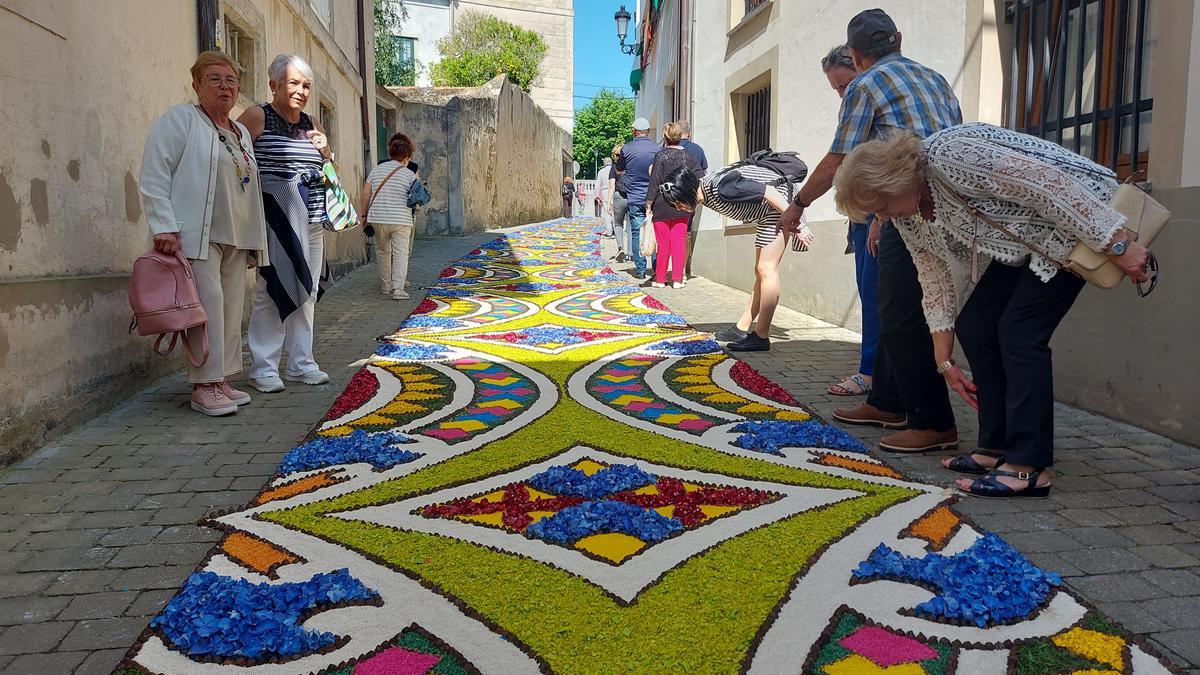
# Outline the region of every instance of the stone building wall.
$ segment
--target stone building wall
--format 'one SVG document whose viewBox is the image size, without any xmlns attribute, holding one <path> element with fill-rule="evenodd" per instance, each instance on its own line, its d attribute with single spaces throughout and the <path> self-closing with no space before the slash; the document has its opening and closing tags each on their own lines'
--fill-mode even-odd
<svg viewBox="0 0 1200 675">
<path fill-rule="evenodd" d="M 6 123 L 5 151 L 0 153 L 0 376 L 0 467 L 20 457 L 74 423 L 90 417 L 160 375 L 183 366 L 181 358 L 162 359 L 151 354 L 147 339 L 126 334 L 130 316 L 126 293 L 131 262 L 149 247 L 149 238 L 137 183 L 145 135 L 154 121 L 171 105 L 195 100 L 188 71 L 199 50 L 197 2 L 137 0 L 84 4 L 71 0 L 6 0 L 0 16 L 0 116 Z M 319 100 L 333 113 L 329 132 L 348 186 L 359 185 L 364 174 L 359 101 L 363 88 L 357 65 L 356 0 L 224 0 L 221 10 L 245 29 L 253 63 L 236 113 L 269 97 L 265 67 L 280 52 L 298 53 L 312 64 L 318 84 L 308 111 L 316 115 Z M 362 238 L 352 233 L 327 237 L 327 257 L 334 267 L 347 267 L 363 257 Z M 318 6 L 331 8 L 328 27 L 315 12 Z M 367 73 L 374 71 L 369 47 Z"/>
<path fill-rule="evenodd" d="M 418 212 L 417 225 L 419 235 L 458 236 L 487 229 L 551 219 L 560 211 L 557 187 L 563 149 L 570 146 L 570 138 L 530 97 L 518 88 L 499 77 L 487 85 L 475 88 L 400 88 L 392 90 L 400 101 L 396 115 L 397 129 L 411 136 L 417 148 L 415 158 L 434 200 Z"/>
</svg>

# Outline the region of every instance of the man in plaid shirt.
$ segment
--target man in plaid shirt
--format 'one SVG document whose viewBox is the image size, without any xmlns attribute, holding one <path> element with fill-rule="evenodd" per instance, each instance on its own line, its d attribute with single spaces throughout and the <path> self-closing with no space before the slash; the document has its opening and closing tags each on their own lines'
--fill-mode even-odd
<svg viewBox="0 0 1200 675">
<path fill-rule="evenodd" d="M 880 447 L 893 451 L 910 452 L 957 448 L 958 436 L 945 382 L 936 371 L 932 342 L 921 306 L 922 294 L 913 260 L 895 227 L 873 219 L 868 235 L 868 249 L 879 260 L 878 293 L 881 333 L 876 357 L 873 388 L 864 405 L 835 411 L 834 417 L 844 422 L 907 430 L 883 436 Z M 878 138 L 885 139 L 901 131 L 910 131 L 921 137 L 962 122 L 959 103 L 949 84 L 939 73 L 900 55 L 901 36 L 891 18 L 879 8 L 858 13 L 849 23 L 847 45 L 859 75 L 847 86 L 840 111 L 838 127 L 832 146 L 781 218 L 781 227 L 795 229 L 805 208 L 831 188 L 834 175 L 847 154 L 861 143 Z"/>
</svg>

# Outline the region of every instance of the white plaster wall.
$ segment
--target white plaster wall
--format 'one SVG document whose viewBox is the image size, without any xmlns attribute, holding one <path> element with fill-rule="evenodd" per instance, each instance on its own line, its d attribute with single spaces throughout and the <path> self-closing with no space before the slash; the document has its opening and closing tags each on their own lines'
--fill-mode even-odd
<svg viewBox="0 0 1200 675">
<path fill-rule="evenodd" d="M 432 84 L 429 74 L 428 68 L 439 59 L 437 42 L 451 32 L 451 0 L 404 0 L 408 18 L 404 21 L 400 32 L 402 36 L 416 38 L 415 56 L 420 66 L 416 82 L 417 86 L 428 86 Z"/>
<path fill-rule="evenodd" d="M 681 116 L 673 114 L 674 99 L 671 92 L 678 89 L 678 59 L 680 51 L 679 16 L 679 2 L 670 2 L 665 5 L 659 18 L 655 42 L 650 60 L 644 69 L 642 87 L 637 96 L 636 115 L 650 121 L 653 130 L 651 137 L 659 140 L 663 125 Z M 634 41 L 636 38 L 627 38 L 627 42 Z"/>
<path fill-rule="evenodd" d="M 1200 71 L 1200 48 L 1196 47 L 1200 37 L 1200 3 L 1195 3 L 1193 10 L 1193 18 L 1191 34 L 1191 48 L 1187 72 L 1191 74 L 1188 80 L 1186 98 L 1186 119 L 1183 137 L 1184 144 L 1182 160 L 1180 187 L 1200 186 L 1200 83 L 1195 79 Z"/>
</svg>

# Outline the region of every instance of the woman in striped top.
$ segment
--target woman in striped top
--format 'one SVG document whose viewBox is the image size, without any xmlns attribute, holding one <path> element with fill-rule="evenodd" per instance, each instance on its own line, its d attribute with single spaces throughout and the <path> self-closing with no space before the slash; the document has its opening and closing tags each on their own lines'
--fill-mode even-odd
<svg viewBox="0 0 1200 675">
<path fill-rule="evenodd" d="M 414 148 L 414 142 L 403 133 L 396 133 L 389 139 L 387 147 L 390 159 L 373 168 L 363 187 L 361 212 L 375 230 L 379 272 L 382 292 L 396 300 L 408 300 L 409 294 L 404 290 L 411 248 L 411 233 L 414 226 L 413 211 L 408 205 L 409 193 L 418 176 L 410 167 Z"/>
<path fill-rule="evenodd" d="M 660 188 L 660 195 L 680 211 L 693 212 L 698 204 L 734 220 L 757 225 L 755 241 L 756 250 L 755 283 L 751 297 L 743 314 L 734 325 L 716 334 L 718 340 L 730 343 L 727 348 L 733 351 L 766 351 L 770 349 L 769 331 L 780 293 L 778 268 L 789 238 L 778 226 L 781 213 L 787 208 L 791 197 L 776 185 L 782 176 L 770 169 L 750 164 L 741 164 L 718 169 L 701 180 L 685 167 L 670 173 Z M 814 235 L 803 223 L 794 243 L 798 250 L 808 250 Z"/>
<path fill-rule="evenodd" d="M 322 166 L 332 156 L 324 130 L 303 111 L 311 95 L 313 74 L 309 65 L 298 56 L 280 55 L 268 67 L 272 101 L 247 109 L 239 119 L 250 132 L 259 167 L 267 229 L 267 244 L 272 266 L 259 268 L 255 298 L 248 329 L 248 340 L 252 361 L 250 384 L 264 393 L 284 390 L 283 379 L 314 385 L 327 383 L 330 377 L 319 369 L 312 351 L 314 310 L 323 262 L 323 224 L 326 218 Z M 279 362 L 285 345 L 289 355 L 287 367 L 280 379 Z"/>
</svg>

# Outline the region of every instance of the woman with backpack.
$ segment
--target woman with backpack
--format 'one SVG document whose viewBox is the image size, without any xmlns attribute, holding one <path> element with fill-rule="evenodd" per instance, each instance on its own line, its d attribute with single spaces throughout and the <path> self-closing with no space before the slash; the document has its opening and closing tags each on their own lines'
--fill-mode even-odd
<svg viewBox="0 0 1200 675">
<path fill-rule="evenodd" d="M 363 187 L 361 213 L 375 231 L 378 256 L 378 267 L 382 292 L 396 300 L 408 300 L 409 294 L 404 290 L 407 276 L 413 222 L 413 209 L 409 207 L 410 192 L 418 177 L 410 168 L 414 147 L 412 140 L 403 133 L 396 133 L 389 139 L 387 148 L 390 159 L 373 168 Z"/>
<path fill-rule="evenodd" d="M 698 203 L 733 220 L 757 225 L 755 238 L 756 254 L 754 288 L 745 311 L 735 324 L 715 334 L 717 341 L 727 342 L 729 351 L 768 351 L 770 347 L 769 330 L 780 295 L 779 268 L 789 237 L 778 226 L 780 215 L 788 207 L 795 185 L 804 179 L 808 168 L 792 153 L 766 153 L 757 154 L 749 160 L 718 169 L 701 180 L 686 168 L 677 169 L 666 176 L 659 189 L 659 195 L 679 211 L 691 213 Z M 812 245 L 813 235 L 804 222 L 793 243 L 794 250 L 805 251 Z"/>
</svg>

